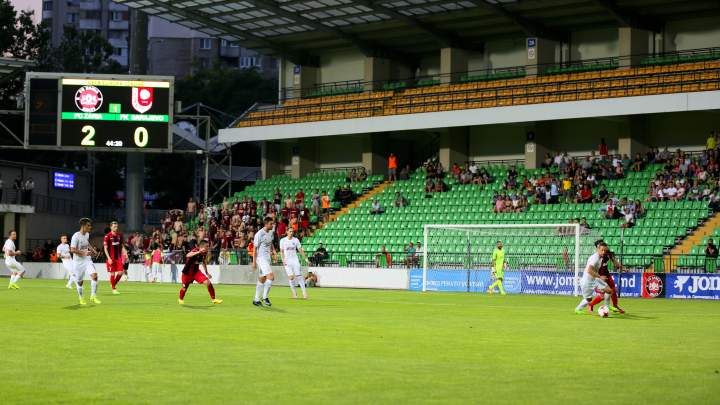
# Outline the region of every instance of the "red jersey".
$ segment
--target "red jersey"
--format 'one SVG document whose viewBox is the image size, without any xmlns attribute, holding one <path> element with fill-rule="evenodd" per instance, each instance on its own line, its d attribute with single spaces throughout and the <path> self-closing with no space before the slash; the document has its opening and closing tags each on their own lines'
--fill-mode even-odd
<svg viewBox="0 0 720 405">
<path fill-rule="evenodd" d="M 182 272 L 185 275 L 194 275 L 199 269 L 200 264 L 206 261 L 207 254 L 208 253 L 204 252 L 188 258 Z M 194 248 L 189 253 L 199 252 L 201 250 L 198 248 Z"/>
<path fill-rule="evenodd" d="M 227 227 L 230 225 L 231 220 L 231 216 L 227 214 L 225 216 L 224 214 L 222 218 L 223 224 L 226 228 Z"/>
<path fill-rule="evenodd" d="M 281 204 L 282 196 L 282 194 L 278 193 L 276 194 L 274 194 L 273 199 L 274 204 L 278 205 Z"/>
<path fill-rule="evenodd" d="M 306 208 L 302 208 L 304 209 L 300 210 L 300 219 L 303 221 L 309 221 L 309 215 L 310 211 Z"/>
<path fill-rule="evenodd" d="M 111 231 L 105 236 L 103 245 L 104 244 L 108 249 L 109 258 L 115 261 L 117 260 L 121 260 L 122 250 L 124 242 L 123 237 L 119 232 L 114 235 Z"/>
<path fill-rule="evenodd" d="M 248 202 L 250 203 L 250 210 L 257 210 L 257 206 L 258 206 L 257 202 L 253 201 Z"/>
<path fill-rule="evenodd" d="M 296 218 L 299 218 L 300 210 L 298 208 L 294 208 L 290 210 L 290 218 L 294 214 Z"/>
<path fill-rule="evenodd" d="M 244 200 L 244 201 L 241 202 L 241 207 L 243 210 L 247 210 L 249 207 L 249 202 Z"/>
<path fill-rule="evenodd" d="M 286 207 L 282 209 L 281 216 L 287 218 L 289 217 L 290 209 Z"/>
<path fill-rule="evenodd" d="M 217 226 L 213 221 L 210 226 L 210 233 L 214 235 L 217 231 Z"/>
<path fill-rule="evenodd" d="M 580 195 L 582 199 L 587 199 L 591 197 L 592 193 L 593 192 L 589 189 L 583 189 L 582 191 L 581 189 Z"/>
<path fill-rule="evenodd" d="M 304 193 L 297 193 L 296 196 L 295 202 L 296 204 L 300 204 L 303 202 L 305 195 Z"/>
<path fill-rule="evenodd" d="M 235 248 L 239 248 L 240 242 L 240 238 L 236 237 L 232 239 L 232 246 Z"/>
<path fill-rule="evenodd" d="M 611 259 L 615 258 L 614 254 L 612 251 L 608 251 L 605 257 L 601 258 L 601 265 L 599 270 L 598 273 L 600 276 L 605 276 L 609 278 L 610 278 L 610 274 L 608 268 L 608 264 L 613 260 Z"/>
<path fill-rule="evenodd" d="M 287 226 L 284 222 L 282 222 L 277 226 L 278 228 L 278 235 L 281 236 L 285 235 L 286 230 Z"/>
<path fill-rule="evenodd" d="M 229 238 L 227 237 L 223 237 L 219 238 L 221 242 L 221 248 L 227 248 L 228 246 Z"/>
<path fill-rule="evenodd" d="M 236 201 L 237 202 L 233 202 L 232 206 L 233 210 L 237 210 L 241 207 L 241 203 Z"/>
<path fill-rule="evenodd" d="M 262 201 L 260 204 L 261 211 L 264 217 L 269 211 L 270 203 L 267 201 Z"/>
</svg>

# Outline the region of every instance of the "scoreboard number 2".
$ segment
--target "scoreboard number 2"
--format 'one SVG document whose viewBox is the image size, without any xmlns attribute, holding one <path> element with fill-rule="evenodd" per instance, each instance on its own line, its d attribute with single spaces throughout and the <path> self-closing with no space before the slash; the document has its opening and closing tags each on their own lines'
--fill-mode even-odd
<svg viewBox="0 0 720 405">
<path fill-rule="evenodd" d="M 95 146 L 95 142 L 93 138 L 95 134 L 95 129 L 91 126 L 88 125 L 83 127 L 81 131 L 84 133 L 88 133 L 88 135 L 82 140 L 81 145 L 86 146 Z"/>
<path fill-rule="evenodd" d="M 135 144 L 139 147 L 144 147 L 147 145 L 149 138 L 147 129 L 143 127 L 137 127 L 134 133 L 134 140 Z M 83 127 L 81 131 L 87 134 L 81 142 L 81 146 L 95 146 L 95 140 L 93 140 L 95 134 L 95 130 L 93 126 L 88 125 Z"/>
</svg>

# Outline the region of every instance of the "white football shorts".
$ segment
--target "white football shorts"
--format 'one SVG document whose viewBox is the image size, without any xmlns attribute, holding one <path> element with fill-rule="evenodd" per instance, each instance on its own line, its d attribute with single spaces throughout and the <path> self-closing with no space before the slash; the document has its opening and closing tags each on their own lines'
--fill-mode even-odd
<svg viewBox="0 0 720 405">
<path fill-rule="evenodd" d="M 601 290 L 607 287 L 607 283 L 606 283 L 599 278 L 596 278 L 595 281 L 583 284 L 582 287 L 583 297 L 587 299 L 592 299 L 594 296 L 594 290 L 596 289 Z"/>
<path fill-rule="evenodd" d="M 299 262 L 295 263 L 289 263 L 288 265 L 284 266 L 287 274 L 289 276 L 300 276 L 302 275 L 301 270 L 301 266 Z"/>
<path fill-rule="evenodd" d="M 25 270 L 23 266 L 18 262 L 14 259 L 6 259 L 5 262 L 6 265 L 12 274 L 20 274 L 25 272 Z"/>
<path fill-rule="evenodd" d="M 86 272 L 88 275 L 97 274 L 94 264 L 90 262 L 90 263 L 85 264 L 80 266 L 75 266 L 74 270 L 75 272 L 76 281 L 81 283 L 84 279 Z"/>
<path fill-rule="evenodd" d="M 72 276 L 74 273 L 74 268 L 72 260 L 63 260 L 62 263 L 63 267 L 68 271 L 68 274 Z"/>
<path fill-rule="evenodd" d="M 273 273 L 272 269 L 270 265 L 270 261 L 269 259 L 261 258 L 257 258 L 256 261 L 259 273 L 259 277 L 265 277 L 269 274 Z"/>
</svg>

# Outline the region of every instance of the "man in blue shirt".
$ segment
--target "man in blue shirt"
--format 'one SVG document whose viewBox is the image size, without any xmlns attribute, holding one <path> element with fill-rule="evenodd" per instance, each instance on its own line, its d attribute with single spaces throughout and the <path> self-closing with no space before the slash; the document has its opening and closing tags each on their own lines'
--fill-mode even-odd
<svg viewBox="0 0 720 405">
<path fill-rule="evenodd" d="M 412 242 L 409 242 L 409 247 L 406 245 L 404 245 L 404 249 L 407 253 L 407 257 L 404 259 L 404 263 L 407 267 L 409 269 L 411 265 L 414 261 L 415 255 L 416 250 Z"/>
</svg>

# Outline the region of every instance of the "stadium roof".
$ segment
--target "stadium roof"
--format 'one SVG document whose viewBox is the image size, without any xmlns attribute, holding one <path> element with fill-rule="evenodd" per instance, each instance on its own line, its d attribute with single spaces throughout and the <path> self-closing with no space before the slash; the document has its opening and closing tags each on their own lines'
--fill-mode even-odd
<svg viewBox="0 0 720 405">
<path fill-rule="evenodd" d="M 21 73 L 25 71 L 27 67 L 31 67 L 36 66 L 36 62 L 33 60 L 10 58 L 0 57 L 0 83 L 2 83 Z"/>
<path fill-rule="evenodd" d="M 115 1 L 147 13 L 232 42 L 267 55 L 280 56 L 297 65 L 317 66 L 320 54 L 346 49 L 357 49 L 365 55 L 391 58 L 415 64 L 418 58 L 447 47 L 482 51 L 485 42 L 531 37 L 538 37 L 564 41 L 568 33 L 613 27 L 633 27 L 659 32 L 664 22 L 720 15 L 718 0 L 283 0 L 119 0 Z"/>
</svg>

